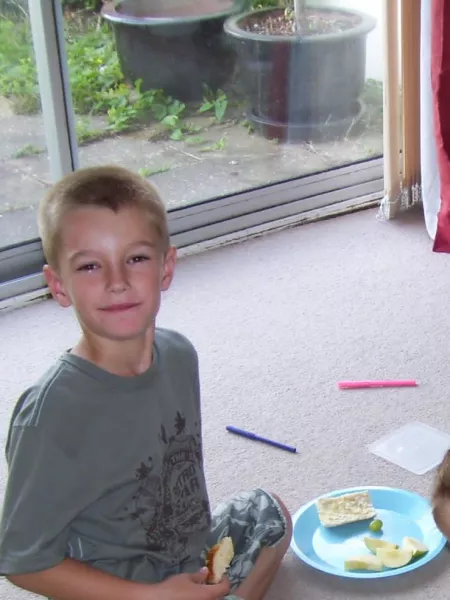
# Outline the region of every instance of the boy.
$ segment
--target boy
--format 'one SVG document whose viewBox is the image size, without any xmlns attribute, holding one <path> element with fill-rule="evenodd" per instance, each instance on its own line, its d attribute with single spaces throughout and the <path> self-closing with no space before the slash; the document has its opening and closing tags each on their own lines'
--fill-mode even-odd
<svg viewBox="0 0 450 600">
<path fill-rule="evenodd" d="M 288 511 L 277 497 L 261 490 L 240 494 L 210 515 L 203 467 L 197 354 L 184 336 L 154 327 L 162 291 L 169 289 L 174 273 L 177 252 L 170 246 L 165 209 L 156 189 L 143 178 L 116 166 L 82 169 L 63 178 L 50 191 L 40 207 L 40 230 L 47 263 L 43 271 L 53 297 L 63 307 L 73 306 L 82 330 L 80 341 L 19 399 L 13 414 L 6 447 L 9 474 L 0 533 L 0 572 L 19 587 L 58 600 L 212 600 L 227 596 L 249 600 L 261 600 L 272 581 L 290 542 L 291 524 Z M 205 551 L 225 536 L 232 536 L 236 552 L 227 577 L 217 584 L 206 585 L 207 570 L 202 568 Z"/>
<path fill-rule="evenodd" d="M 434 487 L 432 500 L 433 514 L 436 524 L 445 537 L 450 540 L 450 449 L 445 455 L 438 469 Z"/>
</svg>

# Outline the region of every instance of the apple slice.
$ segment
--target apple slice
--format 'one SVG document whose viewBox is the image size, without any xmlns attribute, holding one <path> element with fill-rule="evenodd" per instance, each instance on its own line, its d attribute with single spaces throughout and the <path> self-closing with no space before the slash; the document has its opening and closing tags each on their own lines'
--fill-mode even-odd
<svg viewBox="0 0 450 600">
<path fill-rule="evenodd" d="M 358 570 L 367 571 L 383 571 L 383 564 L 376 556 L 372 555 L 361 555 L 352 557 L 344 561 L 344 569 L 347 571 L 354 571 Z"/>
<path fill-rule="evenodd" d="M 394 550 L 398 548 L 398 546 L 388 541 L 380 539 L 368 537 L 364 537 L 364 542 L 367 548 L 376 555 L 378 549 Z"/>
<path fill-rule="evenodd" d="M 401 546 L 403 550 L 412 551 L 413 553 L 413 558 L 419 558 L 425 555 L 429 551 L 428 547 L 418 540 L 414 538 L 409 537 L 405 537 L 402 542 Z"/>
<path fill-rule="evenodd" d="M 376 553 L 377 558 L 381 561 L 384 566 L 388 568 L 394 569 L 403 567 L 407 565 L 411 562 L 413 555 L 413 551 L 411 550 L 396 549 L 392 550 L 387 549 L 379 548 Z"/>
</svg>

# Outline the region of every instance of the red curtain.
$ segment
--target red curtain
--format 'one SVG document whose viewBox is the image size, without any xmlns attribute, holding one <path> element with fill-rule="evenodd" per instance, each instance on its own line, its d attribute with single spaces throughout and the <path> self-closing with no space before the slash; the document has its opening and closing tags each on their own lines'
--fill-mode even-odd
<svg viewBox="0 0 450 600">
<path fill-rule="evenodd" d="M 450 0 L 433 0 L 432 15 L 432 55 L 431 74 L 434 103 L 435 132 L 441 184 L 441 206 L 438 218 L 438 222 L 433 251 L 450 253 Z"/>
</svg>

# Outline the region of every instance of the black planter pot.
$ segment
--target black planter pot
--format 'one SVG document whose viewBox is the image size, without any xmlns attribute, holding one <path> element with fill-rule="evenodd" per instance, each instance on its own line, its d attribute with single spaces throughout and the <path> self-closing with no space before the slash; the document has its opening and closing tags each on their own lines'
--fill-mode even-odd
<svg viewBox="0 0 450 600">
<path fill-rule="evenodd" d="M 246 0 L 122 0 L 118 2 L 107 2 L 102 9 L 102 16 L 113 24 L 118 55 L 122 70 L 126 79 L 131 82 L 142 79 L 142 90 L 155 89 L 163 89 L 166 94 L 185 101 L 201 100 L 202 96 L 202 83 L 214 90 L 222 86 L 233 72 L 235 64 L 235 55 L 223 30 L 224 21 L 227 17 L 244 9 Z"/>
<path fill-rule="evenodd" d="M 375 19 L 363 13 L 328 7 L 321 8 L 319 12 L 340 13 L 342 17 L 352 15 L 355 23 L 353 28 L 339 33 L 310 35 L 304 37 L 272 35 L 248 32 L 244 27 L 256 16 L 271 12 L 282 14 L 281 9 L 268 9 L 243 14 L 227 19 L 224 27 L 227 34 L 233 39 L 238 58 L 239 80 L 249 105 L 249 117 L 266 137 L 289 141 L 308 140 L 312 141 L 337 139 L 349 134 L 357 125 L 364 113 L 364 106 L 360 98 L 365 85 L 366 45 L 367 34 L 377 25 Z"/>
</svg>

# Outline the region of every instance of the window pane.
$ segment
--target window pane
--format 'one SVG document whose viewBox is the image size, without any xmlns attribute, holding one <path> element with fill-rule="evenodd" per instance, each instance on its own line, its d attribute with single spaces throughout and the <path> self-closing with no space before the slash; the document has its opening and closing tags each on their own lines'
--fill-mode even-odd
<svg viewBox="0 0 450 600">
<path fill-rule="evenodd" d="M 292 10 L 279 7 L 285 0 L 122 0 L 116 13 L 102 9 L 98 0 L 63 0 L 66 46 L 82 166 L 110 163 L 121 164 L 152 178 L 160 187 L 169 208 L 184 206 L 361 161 L 382 154 L 382 111 L 381 0 L 332 0 L 310 0 L 304 17 L 301 42 L 285 28 L 292 27 Z M 26 0 L 0 0 L 0 112 L 2 188 L 0 192 L 0 248 L 36 237 L 36 206 L 51 182 Z M 279 6 L 271 14 L 256 11 L 261 6 Z M 273 35 L 280 26 L 282 35 Z"/>
<path fill-rule="evenodd" d="M 49 169 L 46 145 L 30 25 L 26 1 L 14 0 L 0 0 L 0 132 L 2 140 L 0 147 L 0 168 L 1 176 L 0 199 L 0 247 L 16 244 L 37 237 L 36 214 L 36 206 L 49 184 Z"/>
<path fill-rule="evenodd" d="M 159 185 L 170 209 L 365 160 L 382 154 L 382 103 L 381 0 L 332 0 L 311 1 L 301 16 L 298 34 L 294 12 L 283 0 L 123 0 L 114 7 L 109 2 L 101 12 L 101 3 L 90 0 L 64 2 L 67 48 L 82 166 L 110 163 L 124 165 L 152 179 Z"/>
</svg>

